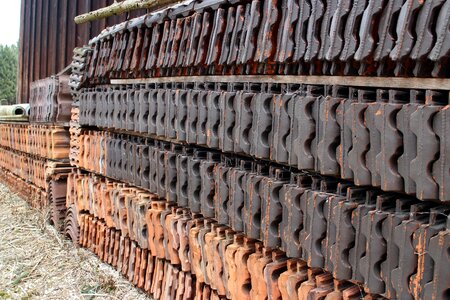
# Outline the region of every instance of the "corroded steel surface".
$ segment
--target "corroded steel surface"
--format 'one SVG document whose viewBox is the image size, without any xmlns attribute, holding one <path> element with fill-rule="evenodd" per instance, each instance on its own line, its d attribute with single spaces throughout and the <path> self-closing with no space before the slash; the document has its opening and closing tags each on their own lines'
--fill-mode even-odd
<svg viewBox="0 0 450 300">
<path fill-rule="evenodd" d="M 70 80 L 63 93 L 75 99 L 71 112 L 63 108 L 63 118 L 71 128 L 29 125 L 1 125 L 0 175 L 8 184 L 16 184 L 19 192 L 41 196 L 33 205 L 51 205 L 54 223 L 61 226 L 65 211 L 65 234 L 122 273 L 128 280 L 156 299 L 407 299 L 439 299 L 448 296 L 449 243 L 449 94 L 444 88 L 417 85 L 423 76 L 435 83 L 448 76 L 449 33 L 448 26 L 450 1 L 294 0 L 192 0 L 112 26 L 73 53 Z M 38 121 L 48 121 L 56 116 L 57 91 L 54 78 L 35 85 L 35 114 Z M 42 175 L 51 155 L 68 158 L 75 169 L 68 175 Z M 394 87 L 386 82 L 396 75 L 415 82 Z M 299 76 L 262 76 L 258 75 L 315 75 L 316 81 L 294 82 Z M 35 6 L 45 14 L 47 2 Z M 45 41 L 32 45 L 39 48 Z"/>
<path fill-rule="evenodd" d="M 325 175 L 349 179 L 359 186 L 371 185 L 387 192 L 402 192 L 424 200 L 450 201 L 447 183 L 449 178 L 448 142 L 445 132 L 449 128 L 448 117 L 448 95 L 443 92 L 414 90 L 409 91 L 366 88 L 357 89 L 341 86 L 283 85 L 247 84 L 225 84 L 218 82 L 196 83 L 192 85 L 180 82 L 176 83 L 137 85 L 101 86 L 81 90 L 79 97 L 79 123 L 83 126 L 94 126 L 154 137 L 160 139 L 218 150 L 224 153 L 240 154 L 267 161 L 283 164 L 302 170 L 309 170 Z M 187 165 L 191 168 L 199 166 L 201 173 L 211 173 L 213 164 L 219 156 L 199 149 Z M 213 198 L 202 195 L 210 204 L 191 208 L 209 217 L 213 216 Z M 254 212 L 247 211 L 247 222 L 252 223 L 250 215 L 259 213 L 261 205 L 256 194 Z M 104 151 L 86 150 L 85 154 L 98 161 L 94 155 L 107 152 L 107 145 L 103 144 Z M 88 143 L 91 138 L 105 143 L 104 133 L 85 136 Z M 210 163 L 198 164 L 198 157 L 208 155 Z M 180 152 L 181 147 L 177 146 L 167 153 Z M 175 200 L 179 195 L 174 191 L 168 198 Z M 211 185 L 212 176 L 201 183 Z M 259 228 L 251 229 L 247 223 L 248 230 L 253 230 L 257 236 Z M 118 136 L 113 143 L 123 143 Z M 190 201 L 199 201 L 194 194 Z M 198 189 L 191 185 L 193 194 Z M 431 167 L 430 172 L 420 171 Z M 250 232 L 246 231 L 249 236 L 254 237 Z M 173 177 L 173 171 L 167 171 Z"/>
<path fill-rule="evenodd" d="M 25 103 L 29 101 L 29 88 L 31 82 L 56 74 L 69 65 L 72 59 L 72 50 L 76 47 L 80 47 L 88 43 L 90 37 L 97 35 L 105 28 L 126 20 L 126 15 L 115 16 L 89 24 L 77 25 L 73 22 L 74 16 L 112 4 L 114 0 L 22 0 L 20 24 L 19 55 L 18 102 Z M 131 18 L 144 14 L 145 10 L 130 12 Z"/>
</svg>

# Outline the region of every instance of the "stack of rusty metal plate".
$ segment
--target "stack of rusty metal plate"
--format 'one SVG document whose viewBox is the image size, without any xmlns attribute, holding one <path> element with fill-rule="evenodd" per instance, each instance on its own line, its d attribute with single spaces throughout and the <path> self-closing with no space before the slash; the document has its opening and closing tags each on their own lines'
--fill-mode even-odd
<svg viewBox="0 0 450 300">
<path fill-rule="evenodd" d="M 448 77 L 448 54 L 450 47 L 448 28 L 450 4 L 447 0 L 413 2 L 402 0 L 371 1 L 305 0 L 211 0 L 203 1 L 189 0 L 177 5 L 113 26 L 91 40 L 92 52 L 86 79 L 96 83 L 113 78 L 130 78 L 170 76 L 260 74 L 293 75 L 349 75 L 384 76 Z"/>
<path fill-rule="evenodd" d="M 30 99 L 30 122 L 13 122 L 9 120 L 0 122 L 0 175 L 6 185 L 30 202 L 33 207 L 49 207 L 51 214 L 50 221 L 62 230 L 64 223 L 66 212 L 67 175 L 71 172 L 72 168 L 69 163 L 70 137 L 68 125 L 71 114 L 72 97 L 68 92 L 68 76 L 61 75 L 49 78 L 33 83 L 31 89 L 32 99 Z"/>
<path fill-rule="evenodd" d="M 59 176 L 63 173 L 67 174 L 71 169 L 68 159 L 70 138 L 68 130 L 61 126 L 47 125 L 38 125 L 19 123 L 0 123 L 0 171 L 3 175 L 11 178 L 7 182 L 14 182 L 13 178 L 17 179 L 17 184 L 12 184 L 17 189 L 24 191 L 19 193 L 25 195 L 25 199 L 29 200 L 35 207 L 44 207 L 52 202 L 52 193 L 49 193 L 50 187 L 54 178 Z M 34 199 L 34 193 L 26 193 L 30 188 L 41 191 L 42 197 L 41 201 Z M 11 184 L 7 184 L 10 188 Z"/>
<path fill-rule="evenodd" d="M 450 1 L 364 0 L 189 0 L 108 28 L 84 47 L 74 51 L 71 85 L 74 101 L 70 124 L 70 164 L 75 167 L 67 177 L 66 218 L 52 218 L 77 245 L 88 248 L 155 299 L 447 299 L 450 291 L 450 105 L 449 101 Z M 13 170 L 30 162 L 12 163 L 6 158 L 0 164 Z M 50 186 L 57 199 L 64 197 L 55 190 L 64 185 L 56 182 Z M 62 207 L 58 199 L 53 207 Z"/>
<path fill-rule="evenodd" d="M 85 74 L 85 70 L 89 63 L 89 58 L 90 58 L 89 54 L 92 50 L 92 48 L 88 46 L 76 48 L 74 50 L 73 60 L 71 64 L 71 73 L 69 77 L 69 84 L 70 90 L 73 96 L 77 96 L 80 90 L 86 82 Z"/>
<path fill-rule="evenodd" d="M 30 122 L 35 123 L 42 123 L 67 124 L 70 120 L 71 116 L 70 111 L 72 104 L 72 100 L 71 91 L 69 85 L 69 75 L 57 75 L 47 78 L 32 82 L 30 86 Z"/>
</svg>

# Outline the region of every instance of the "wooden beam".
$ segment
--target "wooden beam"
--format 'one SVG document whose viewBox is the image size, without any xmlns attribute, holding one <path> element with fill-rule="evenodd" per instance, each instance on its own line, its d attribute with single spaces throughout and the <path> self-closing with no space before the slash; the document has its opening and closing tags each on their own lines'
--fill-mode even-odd
<svg viewBox="0 0 450 300">
<path fill-rule="evenodd" d="M 111 79 L 111 84 L 134 84 L 157 83 L 192 82 L 221 82 L 225 83 L 246 82 L 273 83 L 308 84 L 317 85 L 334 85 L 360 87 L 412 89 L 445 90 L 450 90 L 450 79 L 440 78 L 412 78 L 390 77 L 343 76 L 318 76 L 296 75 L 238 75 L 234 76 L 200 76 L 178 77 L 169 77 L 130 79 Z"/>
<path fill-rule="evenodd" d="M 112 16 L 132 11 L 141 9 L 145 9 L 154 10 L 163 6 L 180 2 L 180 0 L 124 0 L 119 2 L 115 1 L 112 5 L 90 12 L 74 17 L 75 24 L 81 24 L 92 21 L 106 18 Z"/>
</svg>

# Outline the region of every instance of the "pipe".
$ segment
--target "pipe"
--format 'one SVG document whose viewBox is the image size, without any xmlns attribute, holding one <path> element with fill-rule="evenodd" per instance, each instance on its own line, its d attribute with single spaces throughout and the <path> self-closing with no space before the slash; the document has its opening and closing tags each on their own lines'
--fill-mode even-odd
<svg viewBox="0 0 450 300">
<path fill-rule="evenodd" d="M 15 105 L 1 105 L 0 108 L 0 116 L 29 116 L 30 106 L 29 104 L 17 104 Z"/>
</svg>

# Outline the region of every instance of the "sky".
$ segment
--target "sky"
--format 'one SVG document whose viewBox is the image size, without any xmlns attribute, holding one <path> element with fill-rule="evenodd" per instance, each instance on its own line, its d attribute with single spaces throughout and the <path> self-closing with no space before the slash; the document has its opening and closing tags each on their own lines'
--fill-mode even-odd
<svg viewBox="0 0 450 300">
<path fill-rule="evenodd" d="M 11 0 L 7 1 L 2 1 L 2 7 L 0 10 L 0 44 L 15 44 L 19 41 L 20 25 L 20 12 L 21 0 Z"/>
</svg>

